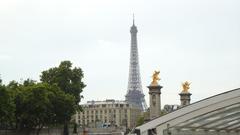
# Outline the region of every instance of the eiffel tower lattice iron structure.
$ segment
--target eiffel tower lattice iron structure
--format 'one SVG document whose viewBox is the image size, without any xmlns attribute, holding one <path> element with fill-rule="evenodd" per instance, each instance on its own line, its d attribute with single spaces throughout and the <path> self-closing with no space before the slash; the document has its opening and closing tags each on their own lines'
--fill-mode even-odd
<svg viewBox="0 0 240 135">
<path fill-rule="evenodd" d="M 126 101 L 136 105 L 143 111 L 145 111 L 147 108 L 146 102 L 144 97 L 145 95 L 143 94 L 141 81 L 139 65 L 138 54 L 137 37 L 137 32 L 138 32 L 137 28 L 134 23 L 134 18 L 133 20 L 133 25 L 132 25 L 130 30 L 131 36 L 131 45 L 130 60 L 129 71 L 128 86 L 128 90 L 126 96 L 125 94 Z"/>
</svg>

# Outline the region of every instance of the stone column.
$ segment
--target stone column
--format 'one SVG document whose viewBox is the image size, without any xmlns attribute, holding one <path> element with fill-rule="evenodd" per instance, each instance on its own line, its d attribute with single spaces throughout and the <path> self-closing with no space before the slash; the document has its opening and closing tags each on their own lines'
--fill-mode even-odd
<svg viewBox="0 0 240 135">
<path fill-rule="evenodd" d="M 161 106 L 161 90 L 162 86 L 158 85 L 152 85 L 148 86 L 149 90 L 150 108 L 150 119 L 153 119 L 159 116 L 160 116 Z"/>
<path fill-rule="evenodd" d="M 192 94 L 188 92 L 183 92 L 183 91 L 179 94 L 180 96 L 181 106 L 185 106 L 190 104 L 191 97 L 190 99 L 190 97 Z"/>
</svg>

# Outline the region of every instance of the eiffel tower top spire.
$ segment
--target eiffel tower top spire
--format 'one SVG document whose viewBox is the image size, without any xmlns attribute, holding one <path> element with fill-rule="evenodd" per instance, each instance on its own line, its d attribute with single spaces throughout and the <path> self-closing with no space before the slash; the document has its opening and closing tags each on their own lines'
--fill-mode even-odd
<svg viewBox="0 0 240 135">
<path fill-rule="evenodd" d="M 133 25 L 131 26 L 131 30 L 130 31 L 131 35 L 136 35 L 138 31 L 137 32 L 137 27 L 135 26 L 135 22 L 134 13 L 133 16 Z M 133 39 L 135 37 L 130 38 Z"/>
<path fill-rule="evenodd" d="M 131 44 L 130 59 L 129 72 L 128 85 L 128 89 L 126 97 L 126 100 L 131 103 L 138 105 L 142 110 L 145 110 L 147 108 L 146 103 L 144 97 L 144 93 L 143 95 L 142 88 L 141 79 L 139 65 L 138 53 L 137 38 L 137 32 L 138 32 L 137 28 L 134 23 L 134 17 L 133 19 L 133 24 L 130 29 L 131 37 Z"/>
<path fill-rule="evenodd" d="M 135 25 L 135 21 L 134 14 L 133 12 L 133 27 Z"/>
</svg>

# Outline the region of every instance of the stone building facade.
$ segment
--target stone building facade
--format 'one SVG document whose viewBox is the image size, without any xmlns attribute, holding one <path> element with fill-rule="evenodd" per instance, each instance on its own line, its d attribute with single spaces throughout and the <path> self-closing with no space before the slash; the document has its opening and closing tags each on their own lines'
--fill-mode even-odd
<svg viewBox="0 0 240 135">
<path fill-rule="evenodd" d="M 83 107 L 83 111 L 81 112 L 77 112 L 75 116 L 75 121 L 76 123 L 86 127 L 97 127 L 97 128 L 113 126 L 120 127 L 124 127 L 131 128 L 136 126 L 136 122 L 141 113 L 141 109 L 137 106 L 129 103 L 125 101 L 120 101 L 114 100 L 110 99 L 112 100 L 98 101 L 89 101 L 85 104 L 81 105 Z"/>
</svg>

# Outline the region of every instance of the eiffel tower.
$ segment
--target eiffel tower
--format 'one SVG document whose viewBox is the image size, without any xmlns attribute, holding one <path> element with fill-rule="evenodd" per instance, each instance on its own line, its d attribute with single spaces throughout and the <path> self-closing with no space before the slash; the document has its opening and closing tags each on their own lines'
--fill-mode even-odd
<svg viewBox="0 0 240 135">
<path fill-rule="evenodd" d="M 125 96 L 126 101 L 136 105 L 143 111 L 145 111 L 147 108 L 146 102 L 144 96 L 145 96 L 142 91 L 142 87 L 140 73 L 138 55 L 137 38 L 137 32 L 138 32 L 137 28 L 134 23 L 134 17 L 133 20 L 133 25 L 132 25 L 130 30 L 131 36 L 131 44 L 130 61 L 129 70 L 128 87 L 127 93 Z"/>
</svg>

